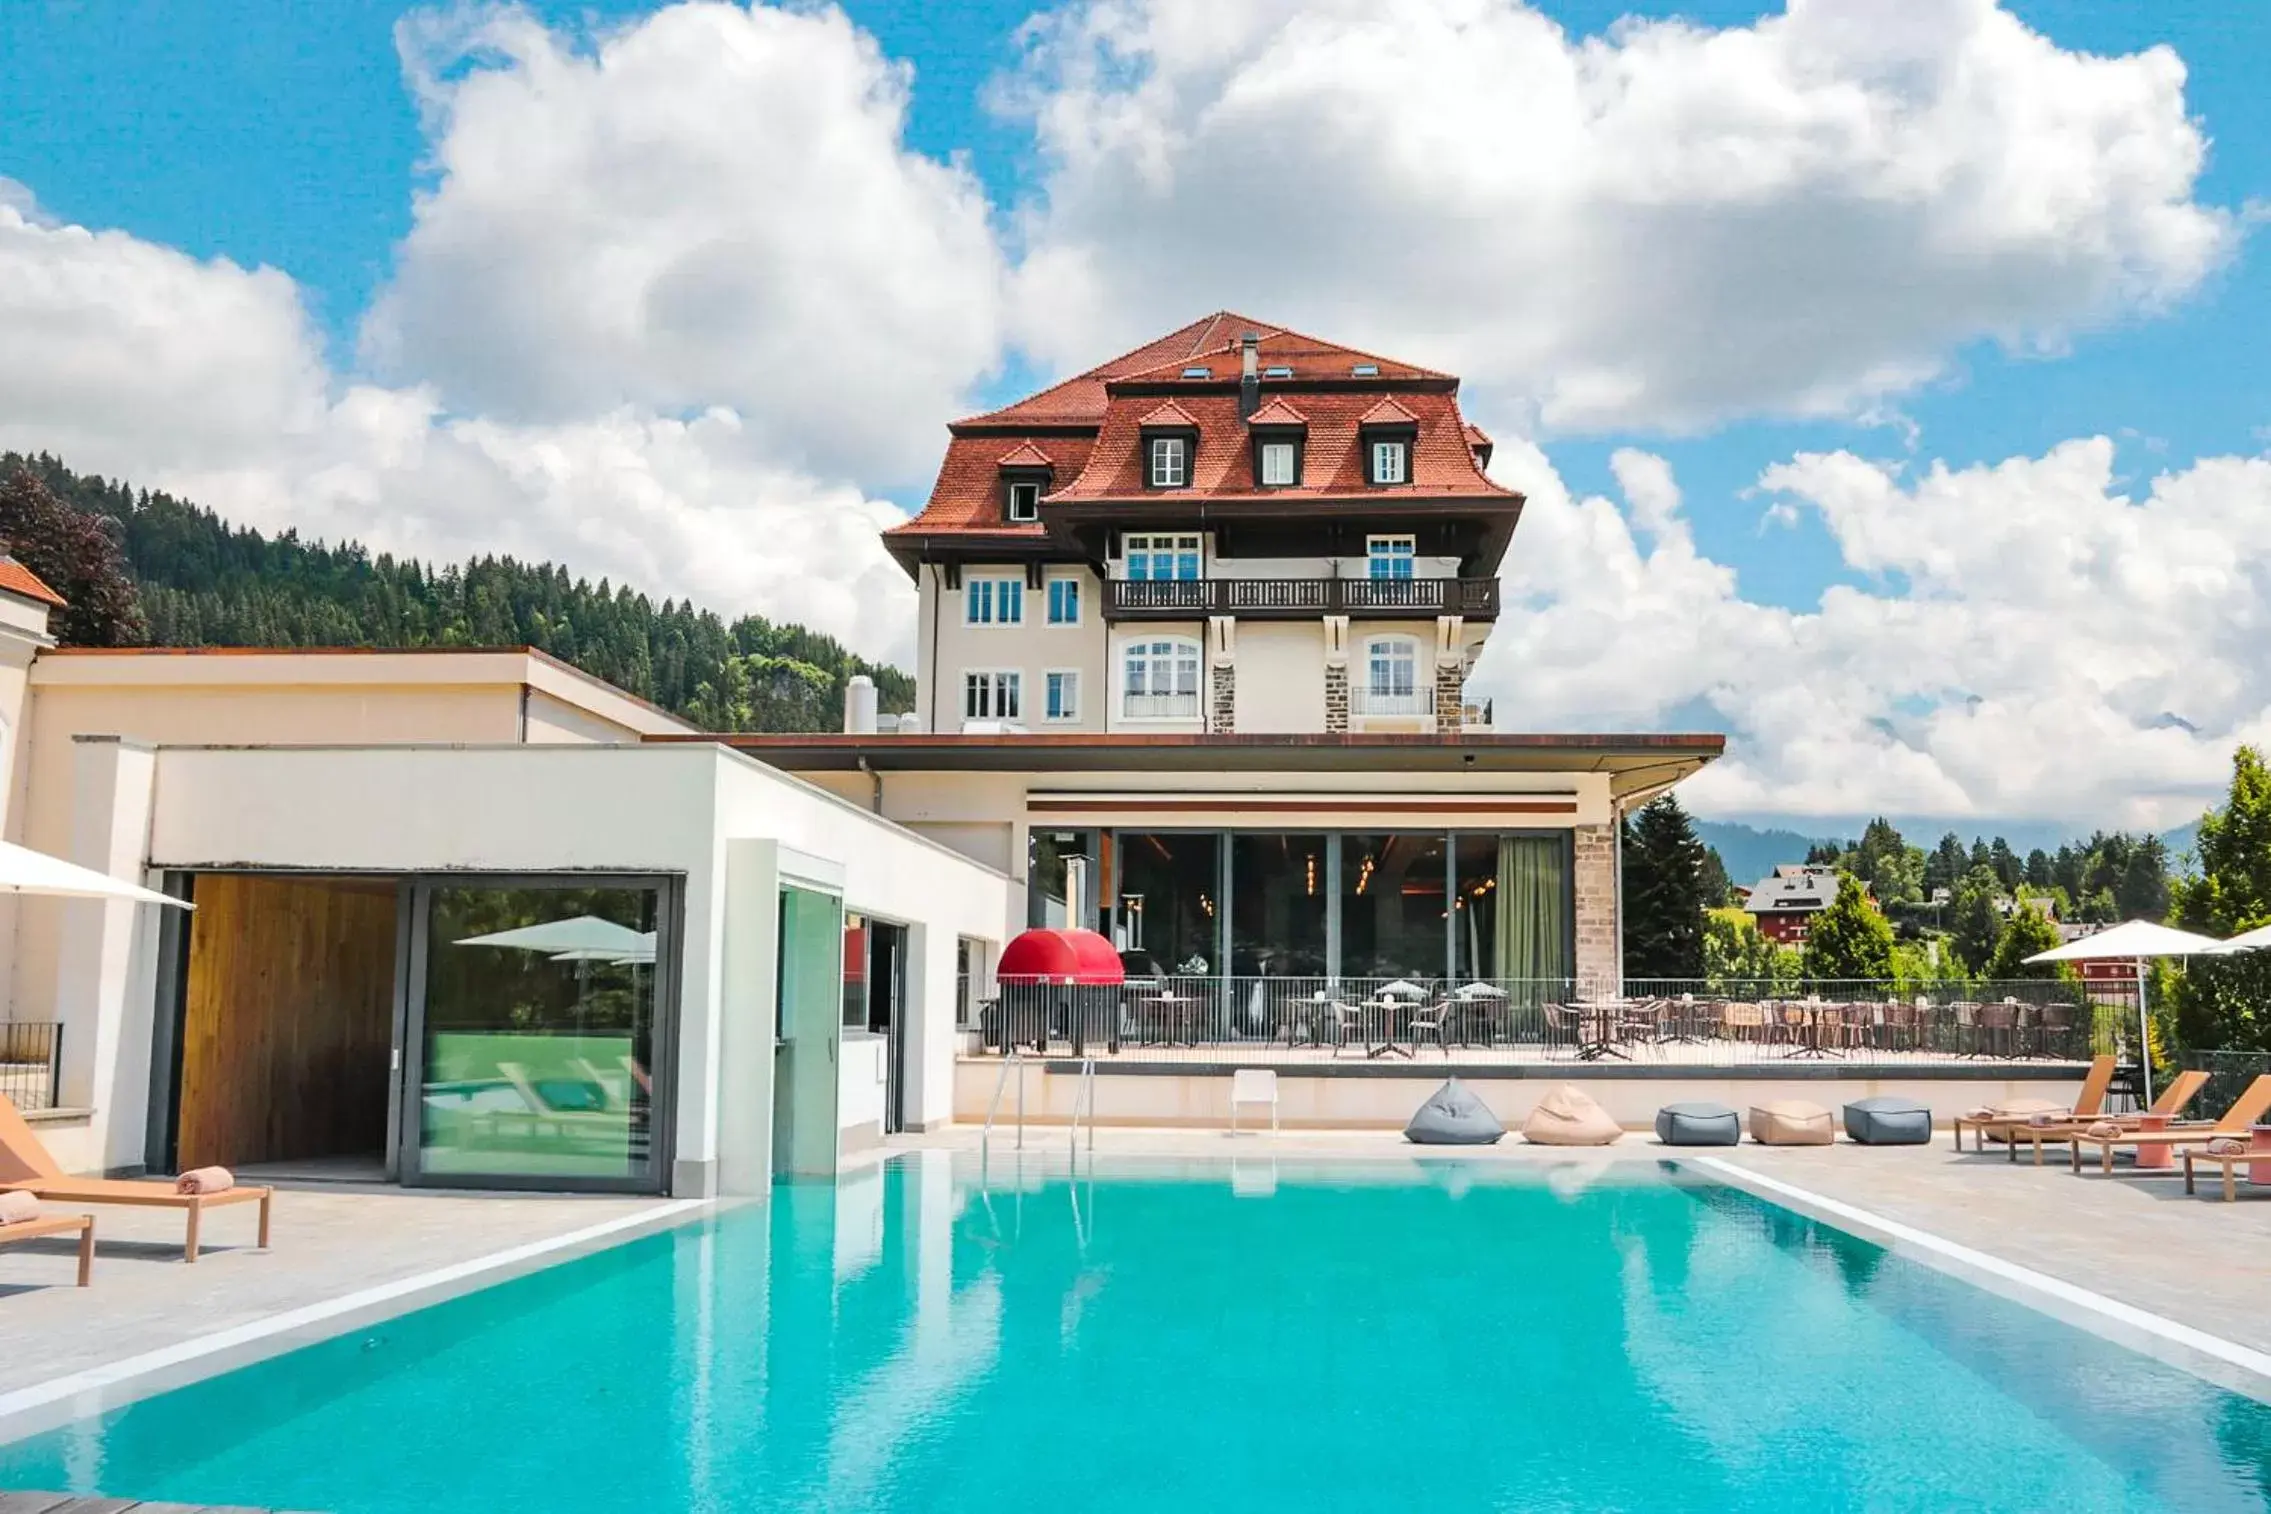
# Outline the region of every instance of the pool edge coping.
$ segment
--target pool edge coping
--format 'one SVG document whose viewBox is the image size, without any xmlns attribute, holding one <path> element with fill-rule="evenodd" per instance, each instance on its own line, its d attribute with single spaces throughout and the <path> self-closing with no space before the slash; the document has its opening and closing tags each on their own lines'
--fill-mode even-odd
<svg viewBox="0 0 2271 1514">
<path fill-rule="evenodd" d="M 719 1205 L 716 1199 L 665 1200 L 630 1213 L 263 1316 L 0 1394 L 0 1444 L 7 1444 L 145 1397 L 246 1366 L 260 1359 L 340 1334 L 355 1323 L 385 1318 L 444 1301 L 460 1293 L 501 1281 L 532 1263 L 567 1259 L 555 1254 L 588 1250 L 662 1229 Z"/>
<path fill-rule="evenodd" d="M 1910 1224 L 1718 1157 L 1697 1156 L 1681 1159 L 1746 1192 L 1935 1267 L 1958 1278 L 2254 1400 L 2271 1405 L 2271 1354 Z"/>
</svg>

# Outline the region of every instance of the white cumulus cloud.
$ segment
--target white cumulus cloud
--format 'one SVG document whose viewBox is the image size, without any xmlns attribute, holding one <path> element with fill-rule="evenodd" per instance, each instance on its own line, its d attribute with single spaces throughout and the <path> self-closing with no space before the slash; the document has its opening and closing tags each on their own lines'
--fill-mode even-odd
<svg viewBox="0 0 2271 1514">
<path fill-rule="evenodd" d="M 2194 818 L 2224 784 L 2234 743 L 2271 739 L 2271 458 L 2211 457 L 2135 486 L 2117 476 L 2115 446 L 2104 437 L 2069 441 L 2040 456 L 1908 476 L 1903 466 L 1840 453 L 1802 455 L 1766 469 L 1759 483 L 1793 510 L 1816 515 L 1868 587 L 1832 586 L 1810 610 L 1791 611 L 1744 600 L 1735 572 L 1698 554 L 1668 468 L 1655 456 L 1620 452 L 1613 468 L 1627 503 L 1572 495 L 1535 447 L 1503 447 L 1496 472 L 1532 496 L 1506 570 L 1509 609 L 1475 678 L 1505 724 L 1521 728 L 1705 724 L 1731 733 L 1729 755 L 1687 790 L 1695 803 L 1717 812 L 1831 816 L 1885 810 L 1916 815 L 2057 818 L 2159 826 Z"/>
<path fill-rule="evenodd" d="M 2022 351 L 2054 347 L 2091 325 L 2159 307 L 2197 287 L 2234 246 L 2233 218 L 2193 199 L 2207 144 L 2185 107 L 2183 62 L 2165 46 L 2114 59 L 2064 50 L 1988 0 L 1800 0 L 1748 27 L 1709 30 L 1681 21 L 1624 21 L 1602 38 L 1578 39 L 1516 0 L 1089 0 L 1034 23 L 1028 66 L 1006 98 L 1035 122 L 1047 172 L 1026 217 L 1017 303 L 1024 343 L 1066 366 L 1222 303 L 1461 371 L 1513 414 L 1552 429 L 1693 428 L 1756 413 L 1852 414 L 1933 377 L 1965 344 L 1988 338 Z"/>
<path fill-rule="evenodd" d="M 432 384 L 452 410 L 536 421 L 586 416 L 628 402 L 672 413 L 728 405 L 772 455 L 881 482 L 920 476 L 936 458 L 940 426 L 997 356 L 1002 265 L 983 191 L 968 172 L 910 151 L 901 143 L 909 77 L 838 11 L 688 3 L 583 43 L 516 11 L 420 13 L 398 28 L 406 73 L 428 120 L 433 187 L 420 194 L 394 276 L 364 324 L 364 352 L 380 373 Z"/>
</svg>

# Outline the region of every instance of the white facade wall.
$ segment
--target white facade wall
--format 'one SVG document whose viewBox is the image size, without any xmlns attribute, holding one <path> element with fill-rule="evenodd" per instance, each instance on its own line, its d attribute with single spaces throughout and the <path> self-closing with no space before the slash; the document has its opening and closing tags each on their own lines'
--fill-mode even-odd
<svg viewBox="0 0 2271 1514">
<path fill-rule="evenodd" d="M 685 878 L 678 1007 L 675 1192 L 710 1192 L 717 1184 L 723 1099 L 770 1108 L 770 1057 L 746 1061 L 728 1086 L 721 1060 L 728 1017 L 751 1031 L 742 1044 L 771 1047 L 773 981 L 768 940 L 728 941 L 730 920 L 750 938 L 769 935 L 772 884 L 791 863 L 736 870 L 766 896 L 729 911 L 727 863 L 741 838 L 763 838 L 772 855 L 829 859 L 849 909 L 909 925 L 907 1118 L 919 1126 L 951 1118 L 957 937 L 999 944 L 1012 911 L 1011 880 L 835 797 L 717 746 L 540 747 L 161 750 L 147 758 L 136 829 L 132 770 L 87 789 L 84 860 L 129 877 L 142 869 L 230 867 L 383 872 L 649 872 Z M 117 1167 L 139 1161 L 145 1138 L 155 933 L 149 910 L 81 901 L 66 905 L 65 1042 L 115 1059 L 127 1077 L 84 1079 L 95 1108 L 81 1164 Z M 770 1120 L 741 1121 L 754 1141 Z M 138 1045 L 145 1069 L 134 1076 L 128 1053 Z M 729 974 L 729 948 L 738 945 L 742 968 Z"/>
<path fill-rule="evenodd" d="M 1237 627 L 1235 643 L 1235 726 L 1240 732 L 1321 732 L 1325 730 L 1325 640 L 1321 621 L 1242 621 Z"/>
<path fill-rule="evenodd" d="M 1105 670 L 1101 583 L 1087 568 L 1070 565 L 1048 567 L 1041 587 L 1023 589 L 1021 623 L 1013 626 L 968 624 L 966 590 L 946 587 L 940 567 L 925 564 L 920 577 L 918 685 L 924 729 L 947 734 L 963 729 L 965 672 L 1014 669 L 1022 676 L 1022 713 L 1019 723 L 1032 731 L 1095 732 L 1106 729 L 1104 714 Z M 1049 720 L 1046 714 L 1046 674 L 1053 670 L 1078 674 L 1079 717 L 1072 720 Z M 1079 621 L 1072 625 L 1051 625 L 1048 620 L 1050 582 L 1069 579 L 1079 585 Z M 964 569 L 963 582 L 978 578 L 1025 580 L 1022 565 Z"/>
</svg>

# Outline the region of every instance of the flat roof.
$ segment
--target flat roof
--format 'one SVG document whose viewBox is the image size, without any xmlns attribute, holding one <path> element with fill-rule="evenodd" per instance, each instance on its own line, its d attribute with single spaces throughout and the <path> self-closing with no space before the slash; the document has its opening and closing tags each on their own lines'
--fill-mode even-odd
<svg viewBox="0 0 2271 1514">
<path fill-rule="evenodd" d="M 1087 772 L 1136 771 L 1323 772 L 1568 772 L 1609 774 L 1618 797 L 1670 786 L 1724 753 L 1726 737 L 1717 733 L 1465 733 L 1440 735 L 1364 733 L 1101 734 L 1045 733 L 1013 736 L 946 734 L 738 734 L 648 737 L 648 741 L 717 741 L 789 771 L 880 770 Z"/>
<path fill-rule="evenodd" d="M 198 647 L 87 647 L 43 648 L 32 663 L 39 682 L 122 687 L 153 683 L 176 687 L 309 683 L 380 685 L 396 682 L 437 686 L 526 686 L 645 736 L 693 734 L 698 728 L 660 707 L 540 649 L 528 646 L 383 648 L 345 647 L 202 646 Z M 247 677 L 247 664 L 263 661 L 295 667 L 291 678 Z M 416 666 L 388 667 L 390 659 Z M 321 676 L 297 677 L 300 668 Z"/>
</svg>

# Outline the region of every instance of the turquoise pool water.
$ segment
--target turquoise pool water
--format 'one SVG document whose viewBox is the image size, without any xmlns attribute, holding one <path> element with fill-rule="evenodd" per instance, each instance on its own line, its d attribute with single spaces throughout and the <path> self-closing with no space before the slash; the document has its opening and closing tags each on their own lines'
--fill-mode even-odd
<svg viewBox="0 0 2271 1514">
<path fill-rule="evenodd" d="M 1589 1179 L 1582 1168 L 1483 1172 L 1464 1165 L 1338 1171 L 1243 1164 L 1106 1174 L 1078 1186 L 993 1164 L 992 1182 L 930 1154 L 842 1186 L 782 1188 L 776 1203 L 648 1237 L 0 1449 L 0 1486 L 310 1510 L 560 1514 L 605 1510 L 1526 1510 L 1972 1511 L 2263 1510 L 2271 1482 L 2271 1410 L 1711 1182 L 1653 1168 Z"/>
</svg>

